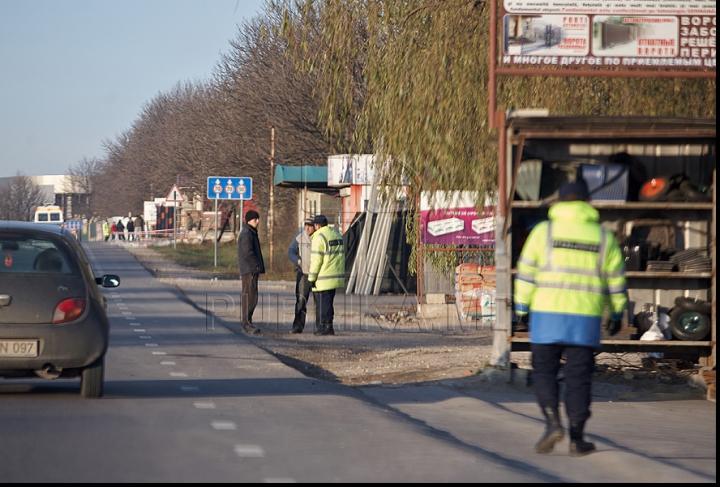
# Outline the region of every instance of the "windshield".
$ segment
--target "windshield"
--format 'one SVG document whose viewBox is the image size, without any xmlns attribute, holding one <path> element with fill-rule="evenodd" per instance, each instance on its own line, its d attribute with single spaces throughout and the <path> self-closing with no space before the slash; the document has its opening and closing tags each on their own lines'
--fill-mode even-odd
<svg viewBox="0 0 720 487">
<path fill-rule="evenodd" d="M 19 234 L 0 234 L 0 273 L 25 274 L 55 274 L 72 275 L 74 271 L 67 253 L 63 245 L 59 242 L 52 239 L 35 235 Z"/>
</svg>

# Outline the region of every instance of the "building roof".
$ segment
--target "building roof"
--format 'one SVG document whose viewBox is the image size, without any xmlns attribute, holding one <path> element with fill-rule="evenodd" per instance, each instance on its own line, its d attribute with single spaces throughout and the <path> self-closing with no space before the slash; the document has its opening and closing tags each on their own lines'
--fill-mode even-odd
<svg viewBox="0 0 720 487">
<path fill-rule="evenodd" d="M 332 193 L 336 193 L 339 189 L 328 187 L 328 170 L 327 166 L 288 166 L 278 165 L 275 167 L 274 182 L 275 186 L 300 189 L 304 188 L 319 192 Z"/>
</svg>

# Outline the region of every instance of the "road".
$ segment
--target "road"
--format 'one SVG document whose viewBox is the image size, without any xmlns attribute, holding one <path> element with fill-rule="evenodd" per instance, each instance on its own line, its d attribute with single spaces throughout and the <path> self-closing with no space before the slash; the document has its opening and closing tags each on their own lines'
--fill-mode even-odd
<svg viewBox="0 0 720 487">
<path fill-rule="evenodd" d="M 552 455 L 535 455 L 531 448 L 543 429 L 538 409 L 528 394 L 465 393 L 445 386 L 355 388 L 309 379 L 253 345 L 248 339 L 221 327 L 206 328 L 206 317 L 175 288 L 154 279 L 130 254 L 118 246 L 91 243 L 87 246 L 96 274 L 113 273 L 122 276 L 121 288 L 105 291 L 111 323 L 110 347 L 107 355 L 105 397 L 99 400 L 80 399 L 77 380 L 50 381 L 0 380 L 0 477 L 3 482 L 592 482 L 715 482 L 715 404 L 702 401 L 607 402 L 594 404 L 591 440 L 598 442 L 599 452 L 580 459 L 568 457 L 566 441 Z"/>
</svg>

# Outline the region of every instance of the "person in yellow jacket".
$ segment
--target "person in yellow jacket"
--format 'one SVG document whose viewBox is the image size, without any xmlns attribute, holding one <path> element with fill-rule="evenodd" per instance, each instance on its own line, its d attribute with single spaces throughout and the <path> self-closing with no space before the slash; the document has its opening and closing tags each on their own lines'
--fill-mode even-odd
<svg viewBox="0 0 720 487">
<path fill-rule="evenodd" d="M 337 289 L 344 287 L 345 267 L 345 254 L 342 236 L 328 225 L 328 219 L 323 215 L 315 215 L 313 222 L 315 231 L 312 235 L 311 258 L 308 280 L 311 284 L 316 307 L 316 328 L 315 335 L 334 335 L 333 321 L 334 317 L 334 299 Z"/>
<path fill-rule="evenodd" d="M 106 242 L 108 241 L 111 234 L 110 226 L 107 220 L 105 220 L 102 225 L 102 230 L 105 243 Z"/>
<path fill-rule="evenodd" d="M 589 193 L 586 181 L 581 180 L 563 185 L 560 190 L 560 201 L 552 206 L 548 212 L 549 220 L 538 224 L 530 233 L 518 260 L 514 299 L 516 314 L 523 319 L 528 313 L 532 358 L 534 391 L 546 421 L 545 431 L 535 448 L 537 453 L 549 453 L 565 436 L 559 416 L 559 386 L 557 378 L 563 355 L 566 361 L 563 366 L 566 412 L 570 422 L 570 456 L 581 456 L 595 450 L 594 444 L 584 440 L 584 426 L 590 416 L 591 382 L 594 366 L 594 353 L 599 349 L 603 315 L 609 306 L 609 321 L 606 326 L 611 335 L 617 333 L 628 300 L 625 274 L 624 257 L 613 234 L 599 225 L 599 212 L 589 204 Z"/>
</svg>

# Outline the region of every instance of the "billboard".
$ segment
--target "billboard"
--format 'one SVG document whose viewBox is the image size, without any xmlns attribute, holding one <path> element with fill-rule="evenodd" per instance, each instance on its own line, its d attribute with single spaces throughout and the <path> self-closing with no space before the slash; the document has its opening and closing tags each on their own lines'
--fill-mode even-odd
<svg viewBox="0 0 720 487">
<path fill-rule="evenodd" d="M 421 195 L 420 209 L 421 219 L 421 243 L 429 245 L 433 244 L 490 246 L 495 244 L 495 203 L 490 200 L 486 200 L 482 211 L 478 212 L 475 203 L 475 192 L 467 191 L 425 192 Z"/>
<path fill-rule="evenodd" d="M 333 187 L 343 187 L 353 185 L 369 185 L 373 182 L 375 173 L 372 154 L 343 154 L 341 155 L 332 155 L 328 157 L 328 186 Z"/>
<path fill-rule="evenodd" d="M 623 67 L 663 67 L 705 69 L 716 67 L 716 6 L 713 0 L 676 0 L 653 2 L 545 0 L 541 2 L 521 0 L 505 0 L 502 15 L 503 45 L 501 63 L 505 65 Z"/>
</svg>

